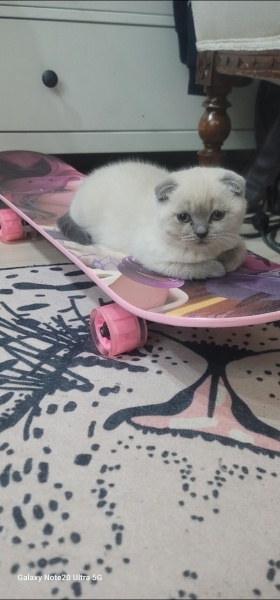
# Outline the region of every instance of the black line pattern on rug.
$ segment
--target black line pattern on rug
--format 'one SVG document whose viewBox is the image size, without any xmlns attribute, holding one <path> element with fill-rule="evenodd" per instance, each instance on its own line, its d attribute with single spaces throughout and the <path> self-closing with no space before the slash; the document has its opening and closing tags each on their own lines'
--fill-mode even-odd
<svg viewBox="0 0 280 600">
<path fill-rule="evenodd" d="M 63 293 L 65 307 L 56 311 L 55 306 L 50 321 L 40 321 L 32 315 L 43 312 L 49 303 L 39 301 L 18 306 L 16 310 L 9 307 L 7 302 L 0 303 L 7 316 L 0 319 L 0 338 L 2 346 L 8 357 L 0 366 L 1 397 L 0 404 L 3 408 L 0 418 L 0 431 L 12 427 L 25 416 L 23 438 L 28 439 L 32 422 L 40 413 L 40 403 L 47 393 L 51 395 L 59 390 L 66 393 L 73 389 L 89 393 L 94 387 L 93 381 L 79 373 L 79 366 L 88 367 L 100 366 L 120 370 L 125 369 L 139 373 L 146 373 L 148 368 L 124 358 L 113 361 L 99 356 L 95 350 L 89 334 L 88 316 L 81 315 L 78 305 L 83 290 L 93 286 L 91 282 L 85 281 L 57 285 L 24 281 L 14 282 L 15 274 L 10 274 L 11 286 L 1 291 L 5 294 L 21 291 L 37 292 L 36 297 L 50 290 Z M 278 447 L 262 447 L 262 437 L 280 442 L 280 431 L 258 418 L 234 388 L 227 374 L 230 363 L 245 361 L 249 358 L 272 355 L 277 369 L 279 348 L 263 349 L 258 351 L 232 344 L 211 342 L 202 339 L 182 341 L 178 337 L 162 331 L 165 341 L 177 344 L 183 356 L 197 356 L 205 361 L 205 369 L 200 371 L 198 378 L 187 387 L 183 388 L 165 402 L 121 409 L 111 415 L 103 425 L 106 430 L 114 429 L 125 421 L 134 427 L 160 434 L 175 434 L 190 438 L 199 436 L 209 441 L 215 439 L 224 444 L 236 445 L 242 448 L 247 447 L 257 452 L 272 453 L 278 452 Z M 156 425 L 156 418 L 174 418 L 195 405 L 196 395 L 207 381 L 209 389 L 202 392 L 209 396 L 205 404 L 206 421 L 211 425 L 202 427 L 174 426 L 169 424 L 165 427 Z M 230 399 L 232 422 L 252 436 L 249 442 L 236 439 L 221 429 L 213 428 L 219 388 L 221 381 Z M 153 356 L 154 344 L 147 344 L 143 355 Z M 73 278 L 81 273 L 72 270 L 65 275 Z M 141 351 L 135 351 L 141 360 Z M 150 424 L 144 422 L 146 416 Z M 259 436 L 255 442 L 253 436 Z"/>
</svg>

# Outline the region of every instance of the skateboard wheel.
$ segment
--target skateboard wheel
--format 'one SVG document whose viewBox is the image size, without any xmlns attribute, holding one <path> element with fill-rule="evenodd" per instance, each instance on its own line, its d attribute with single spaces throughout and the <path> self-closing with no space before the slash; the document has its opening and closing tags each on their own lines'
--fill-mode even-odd
<svg viewBox="0 0 280 600">
<path fill-rule="evenodd" d="M 23 227 L 22 221 L 18 214 L 8 207 L 7 209 L 0 209 L 0 240 L 6 243 L 22 239 L 25 237 Z"/>
<path fill-rule="evenodd" d="M 93 310 L 90 316 L 90 327 L 93 340 L 100 354 L 104 356 L 109 357 L 124 353 L 144 345 L 147 339 L 147 326 L 145 320 L 137 317 L 121 307 L 113 303 Z"/>
</svg>

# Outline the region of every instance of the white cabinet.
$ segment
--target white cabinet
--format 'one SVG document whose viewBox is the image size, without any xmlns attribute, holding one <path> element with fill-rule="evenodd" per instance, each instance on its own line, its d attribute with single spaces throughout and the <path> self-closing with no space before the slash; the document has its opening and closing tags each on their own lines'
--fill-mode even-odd
<svg viewBox="0 0 280 600">
<path fill-rule="evenodd" d="M 0 71 L 1 75 L 0 98 L 0 150 L 25 149 L 56 153 L 135 152 L 153 151 L 198 150 L 202 145 L 196 130 L 202 111 L 202 97 L 188 95 L 188 70 L 180 63 L 177 36 L 174 27 L 172 2 L 162 1 L 57 1 L 16 0 L 12 2 L 0 2 Z M 242 93 L 242 114 L 232 115 L 233 128 L 227 147 L 252 147 L 253 139 L 252 95 L 255 91 L 251 88 Z M 57 84 L 53 87 L 43 84 L 42 76 L 49 69 L 57 76 Z"/>
</svg>

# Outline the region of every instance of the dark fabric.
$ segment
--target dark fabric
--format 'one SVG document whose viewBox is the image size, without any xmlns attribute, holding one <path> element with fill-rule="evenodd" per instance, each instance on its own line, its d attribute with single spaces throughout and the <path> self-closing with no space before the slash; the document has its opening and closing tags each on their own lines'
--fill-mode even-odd
<svg viewBox="0 0 280 600">
<path fill-rule="evenodd" d="M 280 87 L 272 82 L 264 81 L 260 81 L 256 96 L 255 109 L 255 131 L 256 149 L 252 164 L 246 175 L 246 197 L 248 201 L 248 207 L 249 211 L 259 210 L 265 208 L 273 213 L 280 214 Z"/>
<path fill-rule="evenodd" d="M 257 148 L 259 148 L 264 142 L 267 135 L 279 114 L 280 108 L 280 86 L 272 82 L 262 80 L 259 84 L 256 96 L 255 113 L 255 135 Z"/>
<path fill-rule="evenodd" d="M 196 39 L 191 4 L 188 0 L 173 0 L 173 9 L 175 25 L 175 29 L 178 37 L 179 53 L 180 61 L 187 66 L 189 73 L 188 93 L 191 95 L 204 95 L 204 87 L 195 83 L 197 54 L 196 45 Z"/>
</svg>

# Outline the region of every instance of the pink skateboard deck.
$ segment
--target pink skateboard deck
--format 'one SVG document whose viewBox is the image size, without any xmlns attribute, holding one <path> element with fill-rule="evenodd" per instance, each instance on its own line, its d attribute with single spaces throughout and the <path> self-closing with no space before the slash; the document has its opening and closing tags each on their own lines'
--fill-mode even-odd
<svg viewBox="0 0 280 600">
<path fill-rule="evenodd" d="M 226 327 L 262 323 L 280 319 L 280 266 L 262 257 L 248 252 L 245 261 L 239 269 L 220 278 L 194 281 L 185 281 L 164 277 L 145 269 L 131 257 L 124 256 L 105 247 L 96 245 L 80 246 L 66 239 L 57 227 L 57 219 L 67 211 L 75 191 L 84 175 L 54 156 L 26 151 L 10 151 L 0 153 L 0 197 L 12 211 L 0 210 L 0 237 L 4 243 L 21 238 L 21 232 L 16 233 L 17 228 L 21 229 L 20 221 L 16 215 L 37 230 L 71 260 L 119 306 L 130 314 L 145 320 L 183 327 Z M 112 355 L 119 351 L 111 347 L 110 335 L 107 346 L 99 351 Z M 143 343 L 144 337 L 140 331 L 139 346 Z M 102 320 L 100 314 L 96 321 Z"/>
</svg>

